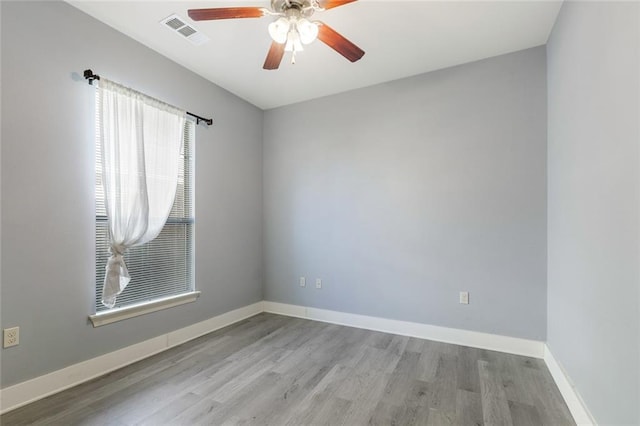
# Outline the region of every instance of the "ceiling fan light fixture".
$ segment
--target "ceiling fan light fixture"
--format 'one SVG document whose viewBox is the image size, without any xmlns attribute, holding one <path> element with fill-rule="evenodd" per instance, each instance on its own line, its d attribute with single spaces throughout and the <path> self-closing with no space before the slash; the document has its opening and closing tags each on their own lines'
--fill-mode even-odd
<svg viewBox="0 0 640 426">
<path fill-rule="evenodd" d="M 282 17 L 268 25 L 268 30 L 270 35 L 273 40 L 277 43 L 282 44 L 287 41 L 287 36 L 289 32 L 290 28 L 290 24 L 288 19 Z"/>
<path fill-rule="evenodd" d="M 306 19 L 302 18 L 297 22 L 296 26 L 300 37 L 300 41 L 305 44 L 309 44 L 313 42 L 317 38 L 318 34 L 318 28 L 317 24 L 311 22 Z"/>
</svg>

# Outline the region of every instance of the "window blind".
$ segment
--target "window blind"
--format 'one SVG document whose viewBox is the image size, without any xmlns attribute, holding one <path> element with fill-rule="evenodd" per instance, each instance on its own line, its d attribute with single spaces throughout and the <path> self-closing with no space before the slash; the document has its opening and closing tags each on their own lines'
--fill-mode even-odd
<svg viewBox="0 0 640 426">
<path fill-rule="evenodd" d="M 116 308 L 154 300 L 166 297 L 194 291 L 194 192 L 193 183 L 195 124 L 187 119 L 184 130 L 184 145 L 179 168 L 176 196 L 168 220 L 158 237 L 146 244 L 128 250 L 124 257 L 131 279 L 130 283 L 118 297 Z M 104 277 L 106 264 L 109 257 L 109 233 L 105 207 L 105 200 L 102 182 L 102 168 L 100 160 L 101 153 L 98 117 L 96 113 L 96 158 L 95 162 L 96 184 L 95 190 L 96 198 L 96 222 L 95 226 L 96 244 L 96 277 L 95 281 L 96 295 L 95 300 L 96 312 L 108 310 L 101 302 Z"/>
</svg>

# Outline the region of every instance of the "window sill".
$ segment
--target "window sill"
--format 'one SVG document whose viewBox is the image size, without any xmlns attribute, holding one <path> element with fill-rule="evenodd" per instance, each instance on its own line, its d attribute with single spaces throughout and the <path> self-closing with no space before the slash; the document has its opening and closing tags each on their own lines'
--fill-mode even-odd
<svg viewBox="0 0 640 426">
<path fill-rule="evenodd" d="M 200 296 L 200 291 L 196 291 L 188 293 L 133 305 L 120 308 L 116 308 L 94 314 L 89 316 L 94 328 L 109 324 L 115 322 L 135 317 L 153 312 L 188 303 L 194 302 Z"/>
</svg>

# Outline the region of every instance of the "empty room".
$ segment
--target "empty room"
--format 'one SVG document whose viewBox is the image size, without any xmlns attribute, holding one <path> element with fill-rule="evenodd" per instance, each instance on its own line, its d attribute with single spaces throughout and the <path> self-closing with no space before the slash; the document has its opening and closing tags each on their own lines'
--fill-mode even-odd
<svg viewBox="0 0 640 426">
<path fill-rule="evenodd" d="M 362 0 L 0 1 L 1 104 L 0 235 L 0 424 L 14 425 L 640 425 L 640 1 L 396 1 Z"/>
</svg>

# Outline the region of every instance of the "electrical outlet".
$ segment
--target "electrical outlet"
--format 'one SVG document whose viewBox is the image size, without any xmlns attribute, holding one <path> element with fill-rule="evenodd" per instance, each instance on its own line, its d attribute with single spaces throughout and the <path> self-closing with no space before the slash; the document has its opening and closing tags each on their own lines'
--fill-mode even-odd
<svg viewBox="0 0 640 426">
<path fill-rule="evenodd" d="M 14 327 L 12 328 L 4 329 L 4 332 L 3 347 L 6 348 L 18 345 L 19 343 L 19 327 Z"/>
<path fill-rule="evenodd" d="M 317 289 L 321 289 L 322 287 L 322 280 L 318 278 L 316 280 L 316 287 Z"/>
<path fill-rule="evenodd" d="M 306 281 L 305 277 L 300 277 L 299 280 L 299 286 L 301 287 L 305 287 L 306 285 Z"/>
<path fill-rule="evenodd" d="M 459 293 L 459 303 L 462 304 L 469 304 L 469 293 L 465 291 Z"/>
</svg>

